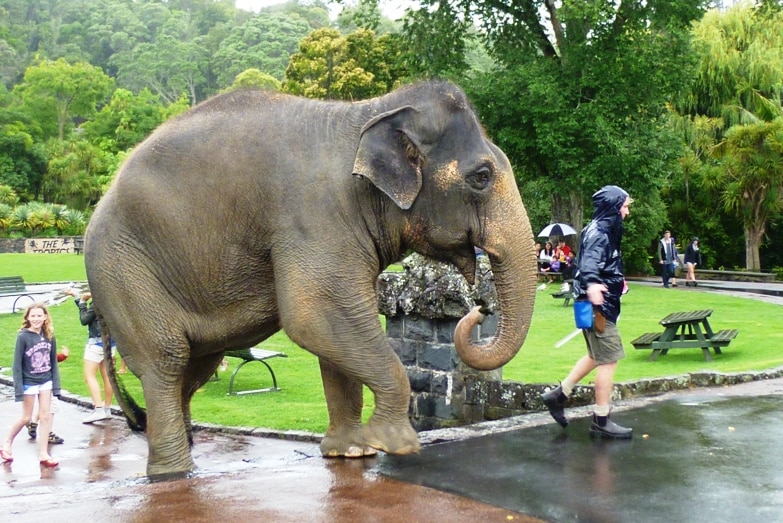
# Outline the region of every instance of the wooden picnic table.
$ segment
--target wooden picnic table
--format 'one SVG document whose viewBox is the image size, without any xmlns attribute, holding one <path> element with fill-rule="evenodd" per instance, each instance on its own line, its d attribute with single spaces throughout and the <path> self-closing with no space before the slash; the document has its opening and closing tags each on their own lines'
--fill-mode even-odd
<svg viewBox="0 0 783 523">
<path fill-rule="evenodd" d="M 668 353 L 668 349 L 679 348 L 701 348 L 706 360 L 711 362 L 710 347 L 714 350 L 715 354 L 721 354 L 721 348 L 727 346 L 738 335 L 738 330 L 732 329 L 713 331 L 707 318 L 713 313 L 712 309 L 672 313 L 658 322 L 664 327 L 663 333 L 646 333 L 633 340 L 631 344 L 637 349 L 653 349 L 649 361 L 655 361 L 659 355 Z"/>
</svg>

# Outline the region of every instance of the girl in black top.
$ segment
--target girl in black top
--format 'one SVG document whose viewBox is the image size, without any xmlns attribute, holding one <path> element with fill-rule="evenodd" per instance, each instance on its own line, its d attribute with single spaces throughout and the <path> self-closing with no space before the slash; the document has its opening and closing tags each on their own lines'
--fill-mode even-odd
<svg viewBox="0 0 783 523">
<path fill-rule="evenodd" d="M 691 284 L 695 287 L 697 284 L 695 277 L 695 267 L 702 265 L 702 260 L 699 241 L 698 237 L 693 237 L 691 242 L 686 249 L 684 257 L 684 262 L 687 269 L 686 286 L 690 286 Z"/>
</svg>

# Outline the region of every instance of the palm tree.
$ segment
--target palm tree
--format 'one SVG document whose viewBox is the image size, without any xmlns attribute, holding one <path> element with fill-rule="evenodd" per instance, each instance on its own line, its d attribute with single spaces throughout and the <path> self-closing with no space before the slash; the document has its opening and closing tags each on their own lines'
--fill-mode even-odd
<svg viewBox="0 0 783 523">
<path fill-rule="evenodd" d="M 9 205 L 5 203 L 0 203 L 0 232 L 5 236 L 11 228 L 13 223 L 13 208 Z"/>
<path fill-rule="evenodd" d="M 768 223 L 783 207 L 781 196 L 783 192 L 783 145 L 783 110 L 781 106 L 783 79 L 780 58 L 783 54 L 783 12 L 771 10 L 742 3 L 725 12 L 711 11 L 693 28 L 693 41 L 699 60 L 696 78 L 689 92 L 679 103 L 680 114 L 688 115 L 694 125 L 699 117 L 710 117 L 709 124 L 699 134 L 702 140 L 715 139 L 716 145 L 710 149 L 702 173 L 702 186 L 717 191 L 726 210 L 736 214 L 743 224 L 746 244 L 746 267 L 751 270 L 760 270 L 759 249 Z M 694 153 L 705 149 L 703 143 L 698 147 L 690 146 Z"/>
<path fill-rule="evenodd" d="M 13 188 L 7 185 L 0 184 L 0 203 L 4 204 L 13 205 L 17 203 L 18 197 L 16 193 Z"/>
<path fill-rule="evenodd" d="M 770 122 L 761 121 L 751 124 L 733 126 L 726 133 L 725 140 L 716 146 L 713 156 L 724 161 L 715 171 L 716 176 L 708 180 L 708 184 L 723 187 L 722 200 L 726 209 L 735 213 L 741 218 L 744 227 L 746 246 L 746 267 L 750 270 L 760 270 L 759 249 L 766 231 L 766 226 L 770 219 L 783 210 L 783 110 L 781 116 Z"/>
</svg>

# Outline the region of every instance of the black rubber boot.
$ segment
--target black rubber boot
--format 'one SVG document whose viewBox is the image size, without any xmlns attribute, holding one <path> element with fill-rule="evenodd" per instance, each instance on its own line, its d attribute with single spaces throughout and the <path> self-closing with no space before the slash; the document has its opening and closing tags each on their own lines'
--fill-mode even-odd
<svg viewBox="0 0 783 523">
<path fill-rule="evenodd" d="M 612 421 L 608 416 L 596 416 L 594 413 L 592 422 L 589 431 L 590 436 L 594 437 L 610 439 L 631 439 L 633 435 L 633 429 L 620 426 Z"/>
<path fill-rule="evenodd" d="M 568 421 L 565 416 L 564 412 L 564 408 L 568 400 L 567 396 L 563 393 L 561 385 L 541 395 L 541 398 L 543 402 L 547 407 L 551 415 L 556 422 L 563 427 L 568 426 Z"/>
</svg>

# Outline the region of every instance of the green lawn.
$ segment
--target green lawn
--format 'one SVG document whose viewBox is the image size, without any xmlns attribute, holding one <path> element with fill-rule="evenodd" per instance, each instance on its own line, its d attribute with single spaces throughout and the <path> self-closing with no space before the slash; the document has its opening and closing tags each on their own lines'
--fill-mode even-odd
<svg viewBox="0 0 783 523">
<path fill-rule="evenodd" d="M 686 289 L 665 289 L 632 283 L 630 293 L 623 298 L 623 312 L 619 324 L 628 356 L 618 366 L 617 381 L 667 376 L 706 370 L 728 372 L 769 369 L 783 365 L 783 323 L 779 319 L 782 307 L 760 301 Z M 231 358 L 229 371 L 222 373 L 219 381 L 208 383 L 197 393 L 193 403 L 193 413 L 196 420 L 235 426 L 260 426 L 283 430 L 301 430 L 324 432 L 327 426 L 327 415 L 316 357 L 290 343 L 284 333 L 278 333 L 263 344 L 263 348 L 285 352 L 289 357 L 270 360 L 282 391 L 268 394 L 227 397 L 229 374 L 240 361 Z M 551 289 L 537 293 L 534 315 L 527 341 L 518 354 L 503 370 L 504 379 L 531 383 L 542 382 L 553 383 L 563 378 L 573 364 L 584 352 L 584 343 L 580 335 L 558 350 L 553 345 L 573 330 L 572 307 L 562 307 L 562 301 L 550 298 Z M 712 362 L 705 362 L 700 349 L 673 350 L 655 362 L 648 361 L 649 351 L 635 351 L 629 341 L 642 333 L 657 331 L 660 327 L 657 322 L 670 312 L 713 308 L 710 322 L 715 330 L 727 328 L 739 329 L 739 336 Z M 83 257 L 71 254 L 43 255 L 0 254 L 0 275 L 22 275 L 27 282 L 63 281 L 84 281 Z M 58 343 L 72 348 L 72 357 L 61 364 L 64 388 L 86 398 L 87 390 L 82 377 L 81 356 L 87 330 L 79 324 L 76 306 L 70 300 L 51 309 Z M 7 348 L 0 352 L 0 366 L 10 366 L 16 333 L 21 324 L 22 315 L 0 314 L 0 345 Z M 261 363 L 250 363 L 241 370 L 235 384 L 239 389 L 269 386 L 271 380 Z M 141 398 L 141 389 L 136 379 L 126 374 L 123 379 L 137 398 Z M 365 394 L 366 416 L 372 407 L 373 397 Z"/>
</svg>

